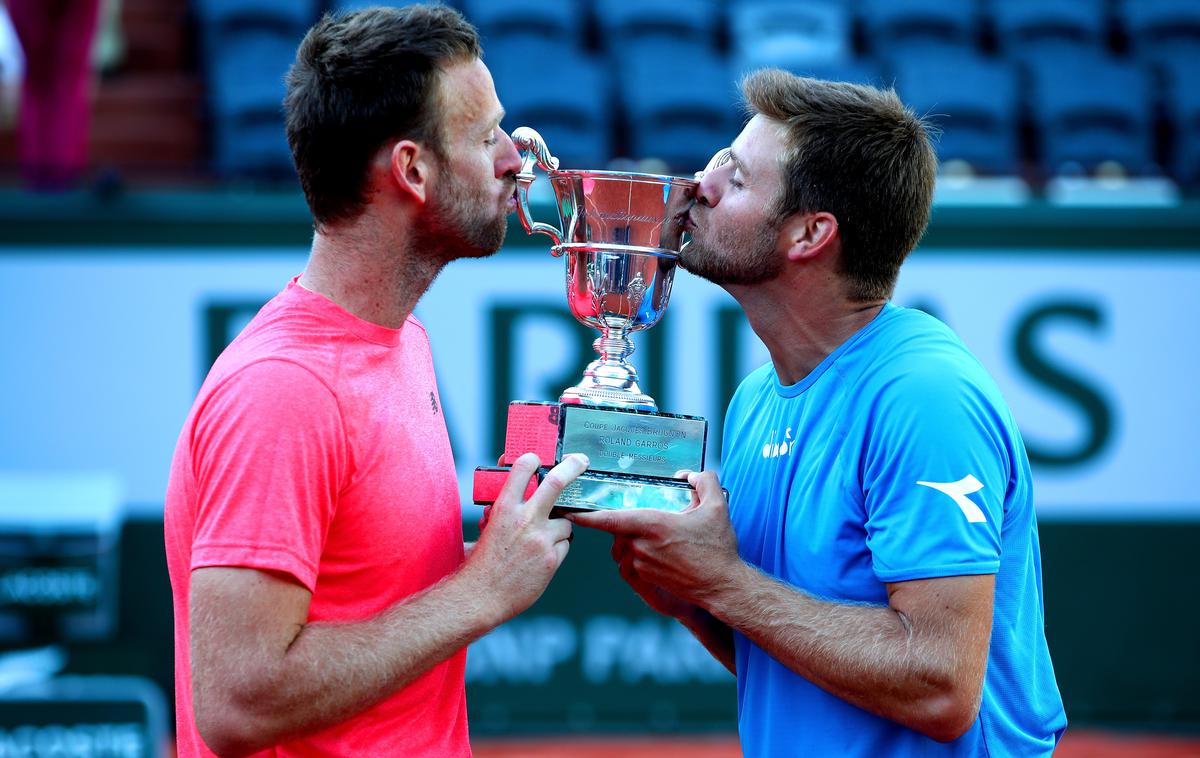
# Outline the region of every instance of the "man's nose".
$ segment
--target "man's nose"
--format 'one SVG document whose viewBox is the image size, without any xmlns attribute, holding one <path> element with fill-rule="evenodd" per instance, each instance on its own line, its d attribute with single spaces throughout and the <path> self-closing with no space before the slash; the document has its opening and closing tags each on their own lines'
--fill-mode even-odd
<svg viewBox="0 0 1200 758">
<path fill-rule="evenodd" d="M 708 207 L 713 207 L 719 201 L 720 193 L 720 188 L 724 186 L 722 182 L 716 180 L 717 175 L 723 175 L 723 170 L 728 168 L 732 153 L 731 148 L 724 148 L 713 155 L 704 169 L 695 175 L 699 183 L 696 197 L 696 201 Z"/>
<path fill-rule="evenodd" d="M 520 169 L 522 162 L 521 155 L 509 135 L 501 129 L 501 149 L 495 165 L 497 179 L 517 173 Z"/>
<path fill-rule="evenodd" d="M 710 208 L 715 206 L 719 202 L 721 183 L 716 179 L 721 170 L 713 170 L 704 173 L 699 182 L 696 194 L 696 201 L 700 204 Z"/>
</svg>

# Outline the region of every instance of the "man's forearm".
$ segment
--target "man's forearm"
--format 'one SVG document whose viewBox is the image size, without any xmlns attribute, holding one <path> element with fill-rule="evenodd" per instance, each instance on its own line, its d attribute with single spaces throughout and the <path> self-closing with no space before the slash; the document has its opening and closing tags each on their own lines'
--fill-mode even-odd
<svg viewBox="0 0 1200 758">
<path fill-rule="evenodd" d="M 693 634 L 717 661 L 732 673 L 736 675 L 736 661 L 732 630 L 727 624 L 716 618 L 706 610 L 697 606 L 692 606 L 690 612 L 679 617 L 679 622 Z"/>
<path fill-rule="evenodd" d="M 487 528 L 458 570 L 426 590 L 404 599 L 364 621 L 310 623 L 312 591 L 280 572 L 223 566 L 201 567 L 192 571 L 189 592 L 189 635 L 194 713 L 201 737 L 218 753 L 241 755 L 345 721 L 391 695 L 496 626 L 528 608 L 543 592 L 569 551 L 572 524 L 548 516 L 562 490 L 588 466 L 586 456 L 570 455 L 550 470 L 530 497 L 524 498 L 525 485 L 540 465 L 534 454 L 520 456 L 491 512 Z"/>
<path fill-rule="evenodd" d="M 736 629 L 782 664 L 836 696 L 873 713 L 939 739 L 956 737 L 942 725 L 946 713 L 953 711 L 946 701 L 961 692 L 954 651 L 944 644 L 942 635 L 913 629 L 906 617 L 887 606 L 823 601 L 744 565 L 737 576 L 705 602 L 713 616 Z"/>
<path fill-rule="evenodd" d="M 247 661 L 239 669 L 248 673 L 241 685 L 226 688 L 230 701 L 224 715 L 236 723 L 226 723 L 221 735 L 237 735 L 223 752 L 246 753 L 345 721 L 389 696 L 491 629 L 501 620 L 499 610 L 491 606 L 489 594 L 476 590 L 462 571 L 368 620 L 350 623 L 311 623 L 301 627 L 284 654 L 277 661 Z"/>
</svg>

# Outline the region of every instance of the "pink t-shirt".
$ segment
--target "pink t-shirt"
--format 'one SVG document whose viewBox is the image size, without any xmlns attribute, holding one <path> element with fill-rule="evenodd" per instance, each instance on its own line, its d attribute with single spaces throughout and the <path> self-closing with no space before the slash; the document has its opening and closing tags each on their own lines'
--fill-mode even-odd
<svg viewBox="0 0 1200 758">
<path fill-rule="evenodd" d="M 188 597 L 191 570 L 202 567 L 234 566 L 287 572 L 312 592 L 309 621 L 363 620 L 444 578 L 463 562 L 461 515 L 454 466 L 426 334 L 420 323 L 411 316 L 401 329 L 388 329 L 362 320 L 293 281 L 269 302 L 215 363 L 199 393 L 177 443 L 165 504 L 166 551 L 174 599 L 177 733 L 180 757 L 212 755 L 196 731 L 191 698 Z M 465 649 L 438 665 L 395 694 L 344 723 L 261 753 L 276 756 L 469 756 L 464 685 Z"/>
</svg>

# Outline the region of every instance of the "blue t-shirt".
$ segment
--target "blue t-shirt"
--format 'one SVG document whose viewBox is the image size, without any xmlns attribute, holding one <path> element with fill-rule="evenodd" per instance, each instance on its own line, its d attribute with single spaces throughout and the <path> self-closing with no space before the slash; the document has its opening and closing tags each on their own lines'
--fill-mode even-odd
<svg viewBox="0 0 1200 758">
<path fill-rule="evenodd" d="M 945 745 L 844 702 L 790 670 L 735 632 L 740 736 L 746 758 L 793 756 L 1037 756 L 1050 754 L 1067 723 L 1044 636 L 1040 556 L 1027 455 L 1012 417 L 994 382 L 951 330 L 927 314 L 887 303 L 872 322 L 851 337 L 798 384 L 782 386 L 769 362 L 743 381 L 730 405 L 725 423 L 722 474 L 742 558 L 771 576 L 822 599 L 887 605 L 886 583 L 945 576 L 995 574 L 995 610 L 979 718 L 964 736 Z"/>
</svg>

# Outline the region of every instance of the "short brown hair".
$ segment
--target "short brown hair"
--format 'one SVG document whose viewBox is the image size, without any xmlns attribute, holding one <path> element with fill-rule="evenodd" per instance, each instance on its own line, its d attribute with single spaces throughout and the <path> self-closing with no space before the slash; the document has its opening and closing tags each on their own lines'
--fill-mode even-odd
<svg viewBox="0 0 1200 758">
<path fill-rule="evenodd" d="M 799 77 L 778 69 L 762 69 L 745 76 L 741 86 L 748 110 L 785 124 L 786 150 L 782 157 L 783 185 L 776 205 L 781 218 L 799 212 L 829 211 L 837 220 L 842 244 L 840 271 L 848 283 L 853 300 L 868 301 L 889 298 L 893 292 L 901 263 L 917 244 L 929 221 L 937 163 L 926 123 L 905 107 L 893 90 Z"/>
<path fill-rule="evenodd" d="M 454 9 L 439 5 L 413 5 L 402 8 L 376 7 L 344 15 L 326 15 L 305 35 L 287 77 L 287 92 L 284 102 L 287 135 L 300 181 L 317 226 L 357 216 L 367 204 L 365 181 L 370 160 L 388 139 L 405 138 L 424 143 L 440 155 L 438 72 L 449 63 L 481 57 L 482 52 L 476 29 Z"/>
</svg>

